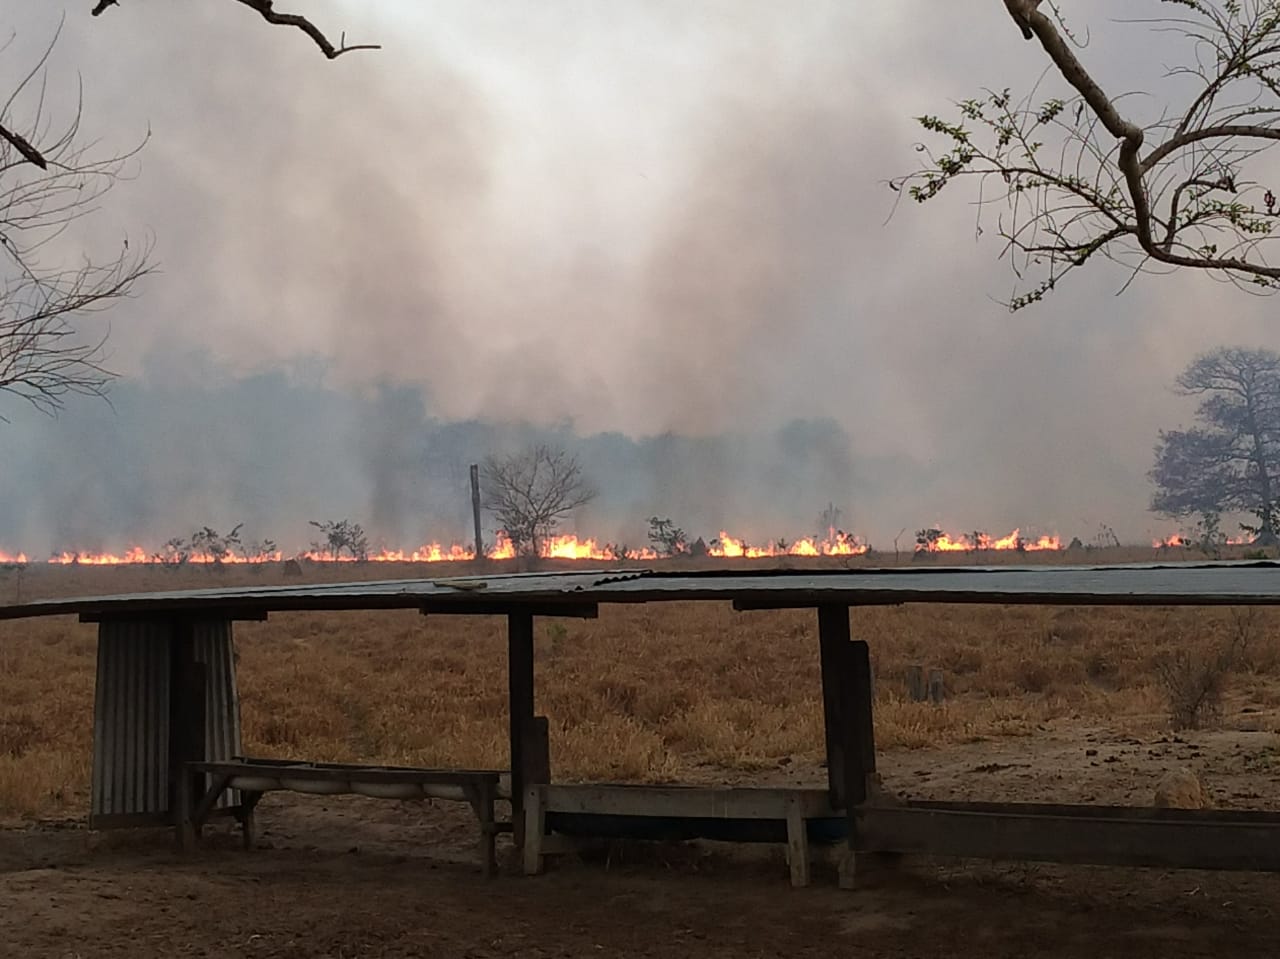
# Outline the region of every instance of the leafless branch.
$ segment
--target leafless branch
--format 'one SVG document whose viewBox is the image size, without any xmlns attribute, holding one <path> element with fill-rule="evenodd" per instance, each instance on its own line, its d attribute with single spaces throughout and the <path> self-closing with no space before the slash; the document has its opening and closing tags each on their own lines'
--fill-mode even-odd
<svg viewBox="0 0 1280 959">
<path fill-rule="evenodd" d="M 344 34 L 336 47 L 318 27 L 305 16 L 295 14 L 279 13 L 275 11 L 273 0 L 235 0 L 243 5 L 258 13 L 270 24 L 297 28 L 307 35 L 317 46 L 328 59 L 335 59 L 342 54 L 358 50 L 382 49 L 380 44 L 362 44 L 346 45 Z M 109 6 L 119 6 L 119 0 L 98 0 L 90 13 L 94 16 L 100 16 Z"/>
<path fill-rule="evenodd" d="M 578 460 L 561 450 L 541 444 L 505 457 L 489 457 L 480 469 L 485 507 L 494 513 L 516 550 L 522 554 L 537 557 L 543 542 L 561 519 L 593 500 L 597 493 L 585 480 Z"/>
<path fill-rule="evenodd" d="M 79 104 L 65 124 L 56 127 L 45 115 L 44 70 L 29 72 L 5 101 L 0 117 L 22 142 L 34 145 L 43 163 L 36 163 L 9 136 L 0 141 L 0 391 L 26 400 L 43 412 L 56 413 L 70 394 L 103 395 L 113 376 L 106 366 L 105 331 L 87 336 L 79 321 L 130 296 L 139 280 L 152 270 L 150 242 L 132 248 L 124 237 L 117 252 L 104 259 L 70 254 L 66 247 L 68 229 L 97 210 L 97 202 L 125 174 L 128 162 L 142 147 L 104 156 L 82 138 Z M 46 63 L 52 43 L 38 62 Z M 21 116 L 18 122 L 9 121 L 10 114 Z"/>
</svg>

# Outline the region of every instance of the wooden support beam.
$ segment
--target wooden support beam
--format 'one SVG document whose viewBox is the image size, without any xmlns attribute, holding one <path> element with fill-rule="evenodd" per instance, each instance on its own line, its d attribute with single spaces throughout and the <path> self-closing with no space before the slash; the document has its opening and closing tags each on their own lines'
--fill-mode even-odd
<svg viewBox="0 0 1280 959">
<path fill-rule="evenodd" d="M 132 623 L 173 622 L 173 611 L 131 611 L 125 613 L 115 612 L 84 612 L 79 615 L 79 623 L 99 623 L 117 621 Z M 188 622 L 209 621 L 267 621 L 269 612 L 259 609 L 247 609 L 235 607 L 227 607 L 208 610 L 194 610 L 188 615 L 184 614 L 183 619 Z"/>
<path fill-rule="evenodd" d="M 854 804 L 865 802 L 867 780 L 876 770 L 876 756 L 874 732 L 874 710 L 869 646 L 866 641 L 858 640 L 848 644 L 847 660 L 851 679 L 851 702 L 846 729 L 851 736 L 858 789 L 850 791 Z"/>
<path fill-rule="evenodd" d="M 170 638 L 170 664 L 169 759 L 170 810 L 175 824 L 182 825 L 184 796 L 189 811 L 194 798 L 204 795 L 205 774 L 189 770 L 186 763 L 206 761 L 207 692 L 207 665 L 196 661 L 193 622 L 187 619 L 173 620 Z"/>
<path fill-rule="evenodd" d="M 598 618 L 598 605 L 594 603 L 574 602 L 562 602 L 532 604 L 504 602 L 500 600 L 486 601 L 440 599 L 423 601 L 419 609 L 423 615 L 459 615 L 504 616 L 526 615 L 532 617 L 594 619 Z"/>
<path fill-rule="evenodd" d="M 824 728 L 830 805 L 835 809 L 846 808 L 846 763 L 844 726 L 847 707 L 843 678 L 845 655 L 850 642 L 849 609 L 843 606 L 823 606 L 818 608 L 819 639 L 824 718 Z"/>
<path fill-rule="evenodd" d="M 788 856 L 792 887 L 808 887 L 810 880 L 810 852 L 802 798 L 799 794 L 793 794 L 787 797 L 787 828 Z"/>
<path fill-rule="evenodd" d="M 510 612 L 508 619 L 509 730 L 511 761 L 511 778 L 510 787 L 513 824 L 517 848 L 523 848 L 524 828 L 523 805 L 528 778 L 526 764 L 525 745 L 534 734 L 534 633 L 532 612 Z"/>
</svg>

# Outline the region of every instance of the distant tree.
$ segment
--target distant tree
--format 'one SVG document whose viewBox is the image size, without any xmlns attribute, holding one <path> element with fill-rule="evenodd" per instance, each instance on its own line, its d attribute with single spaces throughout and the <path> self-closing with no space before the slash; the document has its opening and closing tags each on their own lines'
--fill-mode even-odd
<svg viewBox="0 0 1280 959">
<path fill-rule="evenodd" d="M 529 557 L 539 557 L 543 541 L 553 532 L 559 521 L 594 499 L 597 493 L 584 478 L 582 468 L 575 457 L 562 450 L 539 444 L 509 455 L 488 457 L 481 466 L 481 486 L 484 506 L 494 514 L 518 554 Z"/>
<path fill-rule="evenodd" d="M 361 525 L 345 520 L 327 522 L 310 521 L 309 524 L 320 530 L 325 536 L 324 542 L 313 542 L 312 547 L 315 552 L 336 559 L 340 557 L 344 551 L 356 561 L 365 561 L 369 557 L 369 545 L 368 538 Z"/>
<path fill-rule="evenodd" d="M 700 536 L 689 545 L 689 555 L 694 558 L 702 558 L 707 556 L 709 552 L 709 548 L 704 538 Z"/>
<path fill-rule="evenodd" d="M 649 541 L 660 555 L 671 557 L 687 553 L 689 548 L 684 530 L 678 527 L 668 518 L 660 518 L 655 516 L 650 518 L 648 536 Z"/>
<path fill-rule="evenodd" d="M 209 557 L 215 564 L 220 564 L 242 547 L 240 536 L 242 524 L 238 524 L 227 534 L 220 534 L 209 526 L 203 527 L 192 534 L 189 541 L 190 553 L 195 556 Z"/>
<path fill-rule="evenodd" d="M 1241 524 L 1241 528 L 1263 543 L 1275 543 L 1280 529 L 1280 402 L 1280 354 L 1266 350 L 1221 348 L 1197 357 L 1176 379 L 1176 391 L 1183 395 L 1202 397 L 1195 415 L 1202 425 L 1184 430 L 1161 431 L 1155 450 L 1155 465 L 1148 475 L 1157 487 L 1150 504 L 1153 511 L 1170 517 L 1211 516 L 1215 533 L 1217 513 L 1244 512 L 1257 517 L 1256 524 Z"/>
<path fill-rule="evenodd" d="M 916 532 L 916 548 L 917 552 L 931 552 L 937 549 L 937 545 L 943 534 L 943 530 L 936 528 L 925 528 Z"/>
</svg>

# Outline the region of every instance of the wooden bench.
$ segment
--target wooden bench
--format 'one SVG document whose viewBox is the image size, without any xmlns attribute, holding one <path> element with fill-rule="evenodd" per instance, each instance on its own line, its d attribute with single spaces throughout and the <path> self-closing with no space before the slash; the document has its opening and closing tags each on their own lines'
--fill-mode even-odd
<svg viewBox="0 0 1280 959">
<path fill-rule="evenodd" d="M 579 822 L 572 831 L 586 838 L 620 837 L 637 838 L 710 838 L 752 842 L 784 841 L 787 848 L 792 886 L 801 887 L 810 884 L 810 832 L 830 828 L 832 841 L 841 842 L 847 834 L 847 819 L 831 809 L 827 790 L 791 788 L 709 788 L 676 786 L 610 785 L 531 785 L 525 789 L 523 870 L 530 876 L 542 872 L 545 856 L 568 851 L 576 844 L 563 835 L 548 835 L 548 825 Z M 591 833 L 593 819 L 599 827 Z"/>
<path fill-rule="evenodd" d="M 281 790 L 323 795 L 354 794 L 377 798 L 407 800 L 432 798 L 468 802 L 478 817 L 480 828 L 479 854 L 484 875 L 496 875 L 495 836 L 500 832 L 509 832 L 512 824 L 495 822 L 494 805 L 503 772 L 495 770 L 465 770 L 302 762 L 294 760 L 238 758 L 228 761 L 186 762 L 187 775 L 179 777 L 176 829 L 179 848 L 190 848 L 227 790 L 239 790 L 241 802 L 227 810 L 241 822 L 245 848 L 254 847 L 254 809 L 264 793 Z"/>
</svg>

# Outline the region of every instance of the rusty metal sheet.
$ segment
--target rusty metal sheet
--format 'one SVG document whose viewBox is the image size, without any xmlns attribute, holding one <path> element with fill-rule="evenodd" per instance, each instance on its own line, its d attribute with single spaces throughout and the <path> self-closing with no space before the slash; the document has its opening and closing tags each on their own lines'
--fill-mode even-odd
<svg viewBox="0 0 1280 959">
<path fill-rule="evenodd" d="M 167 625 L 159 623 L 104 622 L 99 629 L 98 662 L 95 695 L 90 827 L 97 828 L 124 817 L 167 822 L 169 807 L 170 640 Z"/>
<path fill-rule="evenodd" d="M 170 820 L 170 730 L 174 630 L 172 623 L 162 620 L 141 621 L 107 620 L 99 626 L 98 664 L 95 694 L 92 785 L 90 825 L 94 828 L 147 823 L 165 824 Z M 194 659 L 206 666 L 206 759 L 227 761 L 241 751 L 240 707 L 236 682 L 231 623 L 213 620 L 197 622 L 193 627 Z M 231 794 L 220 801 L 220 805 L 232 805 L 239 799 Z"/>
<path fill-rule="evenodd" d="M 1078 566 L 871 568 L 853 570 L 739 569 L 675 572 L 656 570 L 606 570 L 284 586 L 239 587 L 79 598 L 0 607 L 0 619 L 75 613 L 83 617 L 140 619 L 149 616 L 259 616 L 279 611 L 408 608 L 503 608 L 511 610 L 560 603 L 623 603 L 690 600 L 732 601 L 741 608 L 914 603 L 1025 603 L 1067 605 L 1115 604 L 1147 605 L 1280 604 L 1280 562 L 1239 562 Z"/>
</svg>

